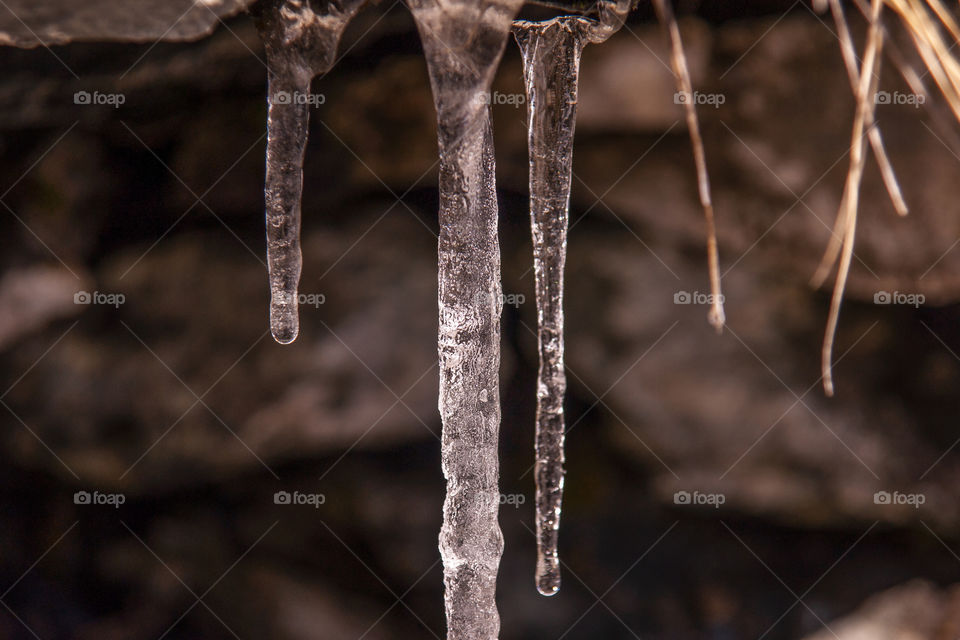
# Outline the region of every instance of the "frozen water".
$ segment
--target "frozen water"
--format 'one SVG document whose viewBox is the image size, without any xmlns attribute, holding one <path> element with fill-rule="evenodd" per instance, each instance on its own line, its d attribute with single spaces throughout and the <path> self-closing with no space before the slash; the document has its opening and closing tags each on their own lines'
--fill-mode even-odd
<svg viewBox="0 0 960 640">
<path fill-rule="evenodd" d="M 271 332 L 277 341 L 284 344 L 292 342 L 298 335 L 298 290 L 302 261 L 300 246 L 302 167 L 308 132 L 311 80 L 315 75 L 326 73 L 333 66 L 338 43 L 345 27 L 362 4 L 362 0 L 347 0 L 339 3 L 304 0 L 266 0 L 261 3 L 258 27 L 266 50 L 268 65 L 268 132 L 265 191 L 267 252 L 271 295 L 270 318 Z"/>
<path fill-rule="evenodd" d="M 564 361 L 563 273 L 566 254 L 573 144 L 577 100 L 579 63 L 584 41 L 582 28 L 586 19 L 568 16 L 540 23 L 515 22 L 514 33 L 522 52 L 528 109 L 528 138 L 530 162 L 530 204 L 538 320 L 539 365 L 535 446 L 537 564 L 536 575 L 537 589 L 544 595 L 554 595 L 560 588 L 560 572 L 557 546 L 564 474 L 564 416 L 563 407 L 566 384 Z"/>
<path fill-rule="evenodd" d="M 447 485 L 443 523 L 438 542 L 444 567 L 445 601 L 449 640 L 490 640 L 498 637 L 499 621 L 495 599 L 496 579 L 504 541 L 498 524 L 499 490 L 498 442 L 500 417 L 499 388 L 501 289 L 493 145 L 489 106 L 489 88 L 521 0 L 476 1 L 410 0 L 426 57 L 438 119 L 440 209 L 439 260 L 439 338 L 440 384 L 439 407 L 443 425 L 442 466 Z"/>
<path fill-rule="evenodd" d="M 586 42 L 602 42 L 620 27 L 629 5 L 625 3 L 619 6 L 602 5 L 600 22 L 576 16 L 563 16 L 544 22 L 514 22 L 514 34 L 522 53 L 528 110 L 528 140 L 530 164 L 530 205 L 538 320 L 539 371 L 538 375 L 535 453 L 537 563 L 535 579 L 538 591 L 547 597 L 556 594 L 560 587 L 558 539 L 562 503 L 565 423 L 563 407 L 565 394 L 563 294 L 573 150 L 580 58 Z"/>
</svg>

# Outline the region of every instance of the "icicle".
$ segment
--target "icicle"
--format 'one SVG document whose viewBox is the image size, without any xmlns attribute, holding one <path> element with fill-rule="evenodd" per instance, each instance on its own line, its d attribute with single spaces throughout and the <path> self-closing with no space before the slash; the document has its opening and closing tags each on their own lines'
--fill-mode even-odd
<svg viewBox="0 0 960 640">
<path fill-rule="evenodd" d="M 539 366 L 535 451 L 537 563 L 536 582 L 539 593 L 549 596 L 559 592 L 560 576 L 558 538 L 564 476 L 564 422 L 563 405 L 566 383 L 564 367 L 563 319 L 563 273 L 566 254 L 573 144 L 578 88 L 579 63 L 584 43 L 582 33 L 583 17 L 566 16 L 538 24 L 519 20 L 514 25 L 514 34 L 522 52 L 528 106 L 531 216 L 538 316 Z"/>
<path fill-rule="evenodd" d="M 332 68 L 339 40 L 347 24 L 362 4 L 364 0 L 346 0 L 340 3 L 305 0 L 262 0 L 258 22 L 258 28 L 266 50 L 268 65 L 268 133 L 265 192 L 267 252 L 271 295 L 270 324 L 273 337 L 283 345 L 292 342 L 298 335 L 298 290 L 302 261 L 300 246 L 302 167 L 308 132 L 311 80 L 316 75 L 328 72 Z"/>
<path fill-rule="evenodd" d="M 628 1 L 616 5 L 600 4 L 600 22 L 576 16 L 562 16 L 543 22 L 516 21 L 513 25 L 513 32 L 523 57 L 523 73 L 527 96 L 528 142 L 530 158 L 530 223 L 533 234 L 533 255 L 537 295 L 537 315 L 540 368 L 537 386 L 536 464 L 537 590 L 545 596 L 552 596 L 560 590 L 560 558 L 557 546 L 563 497 L 564 430 L 563 403 L 567 382 L 563 361 L 563 272 L 567 249 L 567 229 L 570 211 L 570 185 L 573 168 L 573 136 L 576 125 L 580 56 L 587 42 L 603 42 L 620 28 L 630 7 Z"/>
<path fill-rule="evenodd" d="M 563 16 L 544 22 L 516 21 L 513 30 L 522 53 L 528 110 L 528 139 L 530 163 L 530 203 L 538 315 L 539 367 L 535 448 L 537 566 L 535 578 L 538 591 L 547 597 L 556 594 L 560 587 L 558 540 L 564 478 L 564 419 L 563 406 L 566 387 L 563 332 L 563 277 L 566 249 L 580 57 L 586 42 L 602 42 L 622 25 L 630 3 L 622 3 L 617 6 L 601 5 L 601 22 L 575 16 Z"/>
<path fill-rule="evenodd" d="M 440 211 L 439 258 L 439 336 L 440 386 L 439 405 L 443 426 L 441 454 L 447 489 L 439 546 L 444 567 L 445 601 L 449 640 L 492 640 L 498 637 L 500 623 L 495 600 L 496 581 L 503 543 L 497 517 L 500 497 L 498 484 L 499 388 L 501 290 L 493 144 L 489 105 L 489 88 L 521 0 L 496 0 L 484 2 L 455 2 L 448 0 L 409 0 L 409 4 L 419 30 L 427 62 L 438 119 Z"/>
<path fill-rule="evenodd" d="M 558 592 L 560 587 L 558 539 L 564 477 L 564 420 L 563 405 L 566 386 L 564 359 L 563 273 L 566 254 L 574 129 L 575 125 L 580 57 L 585 42 L 581 32 L 586 18 L 566 16 L 540 23 L 520 21 L 514 23 L 514 34 L 522 52 L 528 111 L 528 138 L 530 162 L 530 205 L 538 316 L 539 366 L 535 447 L 537 565 L 536 584 L 540 593 L 549 596 Z"/>
</svg>

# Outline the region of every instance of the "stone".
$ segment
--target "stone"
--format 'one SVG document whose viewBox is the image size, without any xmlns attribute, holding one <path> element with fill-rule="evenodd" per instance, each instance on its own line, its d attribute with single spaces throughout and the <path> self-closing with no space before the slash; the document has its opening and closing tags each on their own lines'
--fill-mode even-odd
<svg viewBox="0 0 960 640">
<path fill-rule="evenodd" d="M 117 41 L 126 42 L 189 41 L 208 36 L 223 20 L 245 9 L 252 4 L 253 0 L 92 0 L 78 4 L 46 1 L 40 2 L 32 0 L 7 0 L 0 11 L 0 44 L 26 48 L 41 46 L 61 45 L 77 41 Z"/>
</svg>

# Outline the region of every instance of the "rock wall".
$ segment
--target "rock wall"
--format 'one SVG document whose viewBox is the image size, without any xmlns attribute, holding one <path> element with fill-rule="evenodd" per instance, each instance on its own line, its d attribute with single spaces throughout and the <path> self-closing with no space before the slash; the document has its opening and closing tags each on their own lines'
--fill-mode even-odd
<svg viewBox="0 0 960 640">
<path fill-rule="evenodd" d="M 4 14 L 0 32 L 19 46 L 102 39 L 120 23 L 126 40 L 189 39 L 214 31 L 193 43 L 93 44 L 0 50 L 0 202 L 0 266 L 0 435 L 5 553 L 0 554 L 0 584 L 16 585 L 3 600 L 39 637 L 159 637 L 177 620 L 168 637 L 317 637 L 401 638 L 444 633 L 436 541 L 442 498 L 436 404 L 436 140 L 426 72 L 411 21 L 402 6 L 369 9 L 350 28 L 338 68 L 313 86 L 325 99 L 314 112 L 305 173 L 302 331 L 295 345 L 281 348 L 268 337 L 262 220 L 265 72 L 255 30 L 238 1 L 187 7 L 171 1 L 159 14 L 98 2 L 64 16 L 7 0 L 29 29 Z M 838 397 L 828 400 L 820 392 L 818 362 L 828 294 L 807 285 L 826 243 L 842 190 L 853 105 L 835 38 L 806 8 L 709 23 L 688 17 L 682 26 L 698 90 L 714 188 L 729 326 L 718 338 L 697 295 L 708 290 L 703 233 L 691 158 L 659 28 L 638 16 L 611 41 L 584 54 L 568 266 L 568 477 L 561 550 L 568 564 L 561 596 L 543 600 L 533 590 L 532 435 L 536 363 L 520 57 L 509 48 L 494 93 L 504 270 L 504 325 L 502 477 L 505 552 L 499 587 L 504 637 L 757 638 L 800 638 L 853 611 L 873 594 L 916 577 L 942 585 L 960 581 L 957 510 L 956 389 L 960 380 L 955 193 L 959 168 L 948 134 L 929 113 L 900 103 L 881 106 L 878 118 L 913 213 L 896 218 L 873 166 L 868 164 L 855 261 L 836 345 Z M 75 504 L 76 491 L 124 495 L 122 507 Z M 0 615 L 0 637 L 29 637 L 16 617 Z M 883 293 L 925 296 L 922 305 L 873 303 Z M 284 504 L 282 494 L 323 495 L 323 504 Z M 907 91 L 888 63 L 880 88 Z M 688 495 L 724 497 L 721 506 L 682 504 Z"/>
</svg>

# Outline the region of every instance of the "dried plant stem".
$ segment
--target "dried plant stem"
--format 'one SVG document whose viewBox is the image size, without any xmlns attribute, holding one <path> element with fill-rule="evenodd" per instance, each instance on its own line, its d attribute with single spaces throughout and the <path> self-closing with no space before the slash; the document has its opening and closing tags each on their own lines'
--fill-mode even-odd
<svg viewBox="0 0 960 640">
<path fill-rule="evenodd" d="M 940 135 L 946 145 L 956 154 L 960 154 L 960 138 L 957 134 L 955 114 L 947 114 L 942 105 L 929 100 L 930 92 L 925 82 L 914 66 L 908 60 L 895 41 L 885 32 L 884 54 L 891 61 L 910 89 L 917 96 L 922 96 L 925 100 L 924 105 L 932 117 Z M 862 15 L 868 16 L 870 12 L 869 5 L 863 0 L 854 0 L 855 5 Z"/>
<path fill-rule="evenodd" d="M 902 216 L 907 215 L 908 209 L 903 197 L 895 174 L 884 146 L 879 128 L 875 124 L 874 109 L 868 111 L 864 125 L 889 196 L 897 213 Z M 852 89 L 856 94 L 860 81 L 860 73 L 857 67 L 857 60 L 853 40 L 839 0 L 829 0 L 829 6 L 837 28 L 841 51 Z M 836 262 L 841 249 L 846 221 L 845 216 L 838 215 L 834 224 L 826 251 L 811 281 L 811 285 L 818 288 L 823 285 Z M 847 211 L 842 202 L 840 212 Z"/>
<path fill-rule="evenodd" d="M 868 130 L 868 136 L 889 195 L 897 213 L 902 216 L 907 215 L 908 209 L 903 197 L 895 174 L 885 149 L 879 128 L 874 126 L 875 121 L 872 109 L 865 124 Z M 859 81 L 859 72 L 857 66 L 852 37 L 839 0 L 829 0 L 832 14 L 836 24 L 841 44 L 841 50 L 851 85 L 852 90 L 856 91 Z"/>
<path fill-rule="evenodd" d="M 960 64 L 952 53 L 952 48 L 944 39 L 938 24 L 929 13 L 927 6 L 932 6 L 940 24 L 944 25 L 955 39 L 960 39 L 960 30 L 947 10 L 936 0 L 929 0 L 925 3 L 920 0 L 884 0 L 898 14 L 910 35 L 919 54 L 955 116 L 960 120 Z"/>
<path fill-rule="evenodd" d="M 699 197 L 704 212 L 707 229 L 707 249 L 711 289 L 713 301 L 708 318 L 717 331 L 721 333 L 725 320 L 721 287 L 715 220 L 704 148 L 693 97 L 692 84 L 679 28 L 671 7 L 667 0 L 652 0 L 658 17 L 669 35 L 671 46 L 671 62 L 679 91 L 688 98 L 684 102 L 687 124 L 692 145 L 698 180 Z"/>
<path fill-rule="evenodd" d="M 841 209 L 837 217 L 843 219 L 843 242 L 838 272 L 832 297 L 822 352 L 822 374 L 825 393 L 832 397 L 834 390 L 831 367 L 833 345 L 844 291 L 852 259 L 855 236 L 859 195 L 865 161 L 864 136 L 866 123 L 872 119 L 875 108 L 875 97 L 881 49 L 883 44 L 883 33 L 880 27 L 880 18 L 883 5 L 881 0 L 872 0 L 869 31 L 857 91 L 857 106 L 852 135 L 849 167 Z"/>
</svg>

